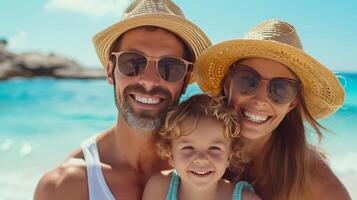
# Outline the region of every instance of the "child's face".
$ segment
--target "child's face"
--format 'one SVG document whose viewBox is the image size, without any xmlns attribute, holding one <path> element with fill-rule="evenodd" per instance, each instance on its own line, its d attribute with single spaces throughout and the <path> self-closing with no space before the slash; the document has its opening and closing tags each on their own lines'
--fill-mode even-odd
<svg viewBox="0 0 357 200">
<path fill-rule="evenodd" d="M 193 131 L 193 132 L 186 136 L 182 136 L 172 141 L 172 162 L 183 183 L 185 183 L 196 188 L 206 188 L 211 185 L 216 183 L 220 180 L 229 164 L 230 150 L 230 141 L 223 136 L 223 124 L 218 120 L 208 117 L 204 117 L 198 121 L 197 126 Z M 180 127 L 182 131 L 189 130 L 193 125 L 193 121 L 189 118 L 182 123 Z"/>
</svg>

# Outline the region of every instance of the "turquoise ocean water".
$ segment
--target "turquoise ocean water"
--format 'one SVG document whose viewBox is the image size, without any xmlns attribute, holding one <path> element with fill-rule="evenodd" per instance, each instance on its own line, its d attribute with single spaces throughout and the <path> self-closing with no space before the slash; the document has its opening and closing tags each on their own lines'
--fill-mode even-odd
<svg viewBox="0 0 357 200">
<path fill-rule="evenodd" d="M 41 79 L 17 79 L 0 82 L 0 200 L 13 200 L 32 199 L 34 190 L 40 176 L 60 163 L 71 151 L 79 146 L 81 140 L 99 132 L 114 125 L 117 111 L 114 102 L 112 87 L 104 80 L 60 80 L 40 78 Z M 353 198 L 357 199 L 356 189 L 357 181 L 357 74 L 345 73 L 340 75 L 344 78 L 340 80 L 345 86 L 347 95 L 344 106 L 335 115 L 320 121 L 334 133 L 326 133 L 325 138 L 321 145 L 326 151 L 329 156 L 331 165 L 334 171 L 346 186 Z M 185 97 L 200 92 L 196 86 L 190 86 Z"/>
</svg>

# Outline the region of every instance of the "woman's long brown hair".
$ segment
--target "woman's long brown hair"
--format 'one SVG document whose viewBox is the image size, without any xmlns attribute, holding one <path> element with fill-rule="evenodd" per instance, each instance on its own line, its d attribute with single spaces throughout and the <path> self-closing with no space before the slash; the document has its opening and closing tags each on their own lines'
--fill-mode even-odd
<svg viewBox="0 0 357 200">
<path fill-rule="evenodd" d="M 300 91 L 297 97 L 298 101 L 297 106 L 288 113 L 274 132 L 265 146 L 265 150 L 263 159 L 264 167 L 264 171 L 255 177 L 249 177 L 244 173 L 240 176 L 244 179 L 247 178 L 253 185 L 258 195 L 264 193 L 263 199 L 268 200 L 297 200 L 314 199 L 312 191 L 309 190 L 311 184 L 312 160 L 312 148 L 307 141 L 306 134 L 306 130 L 304 124 L 304 119 L 312 126 L 320 141 L 322 137 L 321 129 L 324 129 L 308 111 L 303 95 L 304 91 Z M 223 85 L 227 77 L 222 80 L 222 94 L 224 94 Z"/>
</svg>

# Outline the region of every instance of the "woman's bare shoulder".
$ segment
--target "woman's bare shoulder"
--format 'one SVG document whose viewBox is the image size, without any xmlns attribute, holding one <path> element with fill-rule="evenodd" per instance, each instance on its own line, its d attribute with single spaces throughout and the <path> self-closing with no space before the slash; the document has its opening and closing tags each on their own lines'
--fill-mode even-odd
<svg viewBox="0 0 357 200">
<path fill-rule="evenodd" d="M 311 179 L 312 183 L 311 187 L 312 191 L 317 199 L 323 199 L 327 200 L 332 199 L 348 200 L 352 198 L 349 195 L 347 190 L 343 184 L 333 172 L 327 162 L 326 156 L 319 152 L 312 149 L 311 166 Z"/>
</svg>

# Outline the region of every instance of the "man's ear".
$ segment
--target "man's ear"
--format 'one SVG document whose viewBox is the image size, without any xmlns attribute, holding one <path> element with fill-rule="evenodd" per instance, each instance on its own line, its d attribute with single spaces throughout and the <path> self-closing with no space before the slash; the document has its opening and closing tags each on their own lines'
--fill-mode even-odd
<svg viewBox="0 0 357 200">
<path fill-rule="evenodd" d="M 187 72 L 187 74 L 186 74 L 184 79 L 183 86 L 182 90 L 181 95 L 185 94 L 187 88 L 190 82 L 190 79 L 192 72 Z"/>
<path fill-rule="evenodd" d="M 106 68 L 107 79 L 109 84 L 113 85 L 114 83 L 114 79 L 113 68 L 114 66 L 112 62 L 110 61 L 108 61 Z"/>
</svg>

